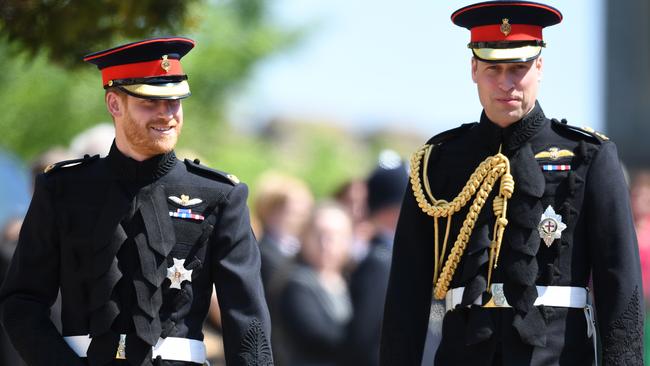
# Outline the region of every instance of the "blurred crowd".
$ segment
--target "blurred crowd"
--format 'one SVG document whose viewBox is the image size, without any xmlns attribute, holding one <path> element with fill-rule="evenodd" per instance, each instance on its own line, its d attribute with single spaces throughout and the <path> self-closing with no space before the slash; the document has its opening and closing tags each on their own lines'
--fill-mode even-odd
<svg viewBox="0 0 650 366">
<path fill-rule="evenodd" d="M 397 153 L 386 149 L 378 157 L 376 166 L 365 176 L 349 179 L 328 197 L 316 200 L 306 183 L 295 177 L 273 171 L 264 172 L 253 185 L 255 189 L 251 201 L 253 229 L 258 239 L 261 256 L 261 273 L 272 321 L 272 342 L 276 364 L 282 366 L 378 366 L 379 345 L 385 293 L 387 288 L 394 235 L 402 199 L 408 184 L 408 166 Z M 632 175 L 630 187 L 632 208 L 635 216 L 643 277 L 646 306 L 650 303 L 650 172 L 640 172 Z M 46 152 L 33 162 L 31 173 L 35 176 L 51 163 L 87 154 L 106 155 L 112 141 L 112 125 L 103 125 L 84 133 L 68 148 L 57 147 Z M 225 365 L 220 337 L 221 326 L 218 300 L 215 294 L 205 329 L 205 341 L 212 365 Z M 3 278 L 17 241 L 21 223 L 20 217 L 1 224 L 0 249 L 0 283 Z M 20 361 L 0 328 L 0 365 L 23 365 Z M 57 303 L 52 307 L 52 319 L 59 324 Z M 650 329 L 646 329 L 646 354 L 650 346 Z"/>
</svg>

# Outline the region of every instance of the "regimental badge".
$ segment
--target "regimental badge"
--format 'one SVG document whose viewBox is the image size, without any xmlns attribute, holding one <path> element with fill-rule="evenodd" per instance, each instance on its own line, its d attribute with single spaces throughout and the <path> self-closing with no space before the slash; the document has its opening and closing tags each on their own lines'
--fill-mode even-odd
<svg viewBox="0 0 650 366">
<path fill-rule="evenodd" d="M 550 147 L 547 151 L 543 151 L 536 154 L 535 157 L 537 159 L 546 159 L 557 160 L 561 158 L 568 157 L 573 157 L 574 153 L 568 150 L 564 149 L 560 149 L 557 147 Z"/>
<path fill-rule="evenodd" d="M 541 237 L 544 241 L 549 248 L 555 240 L 561 238 L 561 234 L 563 230 L 567 227 L 562 221 L 562 216 L 557 214 L 554 210 L 552 206 L 549 205 L 546 209 L 544 213 L 542 214 L 540 222 L 538 226 L 538 231 Z"/>
<path fill-rule="evenodd" d="M 168 55 L 164 55 L 163 54 L 161 63 L 161 67 L 165 72 L 169 72 L 169 71 L 171 68 L 171 64 L 169 60 L 168 59 Z"/>
<path fill-rule="evenodd" d="M 205 217 L 199 214 L 192 213 L 192 209 L 180 209 L 180 208 L 175 211 L 170 211 L 169 214 L 172 217 L 180 218 L 185 219 L 191 219 L 201 221 L 205 220 Z"/>
<path fill-rule="evenodd" d="M 171 282 L 170 288 L 175 288 L 180 290 L 180 286 L 183 281 L 187 281 L 191 282 L 193 278 L 191 278 L 193 270 L 187 270 L 184 266 L 185 260 L 181 259 L 173 258 L 174 265 L 168 268 L 167 269 L 167 278 L 169 278 Z"/>
<path fill-rule="evenodd" d="M 186 207 L 195 206 L 203 202 L 202 200 L 198 198 L 194 198 L 190 199 L 191 198 L 187 195 L 181 194 L 181 198 L 174 196 L 169 196 L 168 199 L 174 203 L 175 203 L 181 206 Z"/>
<path fill-rule="evenodd" d="M 509 19 L 507 18 L 503 18 L 502 21 L 502 23 L 500 27 L 500 31 L 506 36 L 508 36 L 511 32 L 512 29 L 510 24 L 509 23 Z"/>
</svg>

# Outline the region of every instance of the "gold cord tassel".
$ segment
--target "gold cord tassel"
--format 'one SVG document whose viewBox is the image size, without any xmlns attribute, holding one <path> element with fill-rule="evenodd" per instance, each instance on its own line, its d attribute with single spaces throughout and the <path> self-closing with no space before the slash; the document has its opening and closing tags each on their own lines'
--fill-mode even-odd
<svg viewBox="0 0 650 366">
<path fill-rule="evenodd" d="M 434 268 L 435 298 L 439 300 L 444 299 L 456 269 L 465 250 L 479 214 L 483 207 L 497 180 L 501 178 L 499 194 L 494 200 L 493 209 L 496 218 L 494 235 L 490 249 L 490 256 L 488 274 L 488 291 L 491 281 L 492 269 L 497 267 L 503 234 L 508 222 L 506 218 L 507 202 L 514 192 L 514 181 L 510 173 L 510 166 L 508 158 L 504 154 L 499 153 L 484 160 L 475 170 L 462 190 L 451 202 L 435 199 L 431 191 L 428 179 L 427 165 L 433 146 L 426 145 L 412 155 L 411 162 L 410 182 L 418 205 L 424 213 L 434 218 Z M 440 270 L 445 254 L 452 216 L 466 206 L 472 197 L 475 197 L 442 270 Z M 447 218 L 447 222 L 442 251 L 439 247 L 439 231 L 438 220 L 441 216 Z M 422 172 L 424 183 L 424 189 L 419 175 L 424 160 Z"/>
</svg>

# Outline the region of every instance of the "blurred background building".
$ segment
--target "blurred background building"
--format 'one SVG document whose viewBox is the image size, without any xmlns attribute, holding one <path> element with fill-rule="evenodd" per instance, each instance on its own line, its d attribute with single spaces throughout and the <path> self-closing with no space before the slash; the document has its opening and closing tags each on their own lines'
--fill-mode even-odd
<svg viewBox="0 0 650 366">
<path fill-rule="evenodd" d="M 611 138 L 616 141 L 620 156 L 627 166 L 635 170 L 650 167 L 650 145 L 647 140 L 650 134 L 650 1 L 638 0 L 609 0 L 607 4 L 606 19 L 607 30 L 606 45 L 606 98 L 604 103 L 606 110 L 606 130 Z"/>
</svg>

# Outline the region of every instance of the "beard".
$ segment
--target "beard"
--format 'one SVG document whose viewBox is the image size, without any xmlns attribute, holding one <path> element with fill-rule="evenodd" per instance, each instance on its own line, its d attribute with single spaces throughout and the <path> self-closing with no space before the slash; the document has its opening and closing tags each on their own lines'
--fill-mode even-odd
<svg viewBox="0 0 650 366">
<path fill-rule="evenodd" d="M 173 150 L 177 142 L 178 136 L 180 133 L 181 126 L 176 120 L 176 126 L 171 128 L 177 132 L 168 134 L 162 134 L 152 131 L 151 126 L 167 126 L 169 121 L 155 120 L 150 120 L 145 123 L 137 123 L 127 109 L 125 116 L 123 127 L 125 136 L 128 143 L 135 151 L 146 156 L 153 156 L 167 153 Z"/>
</svg>

